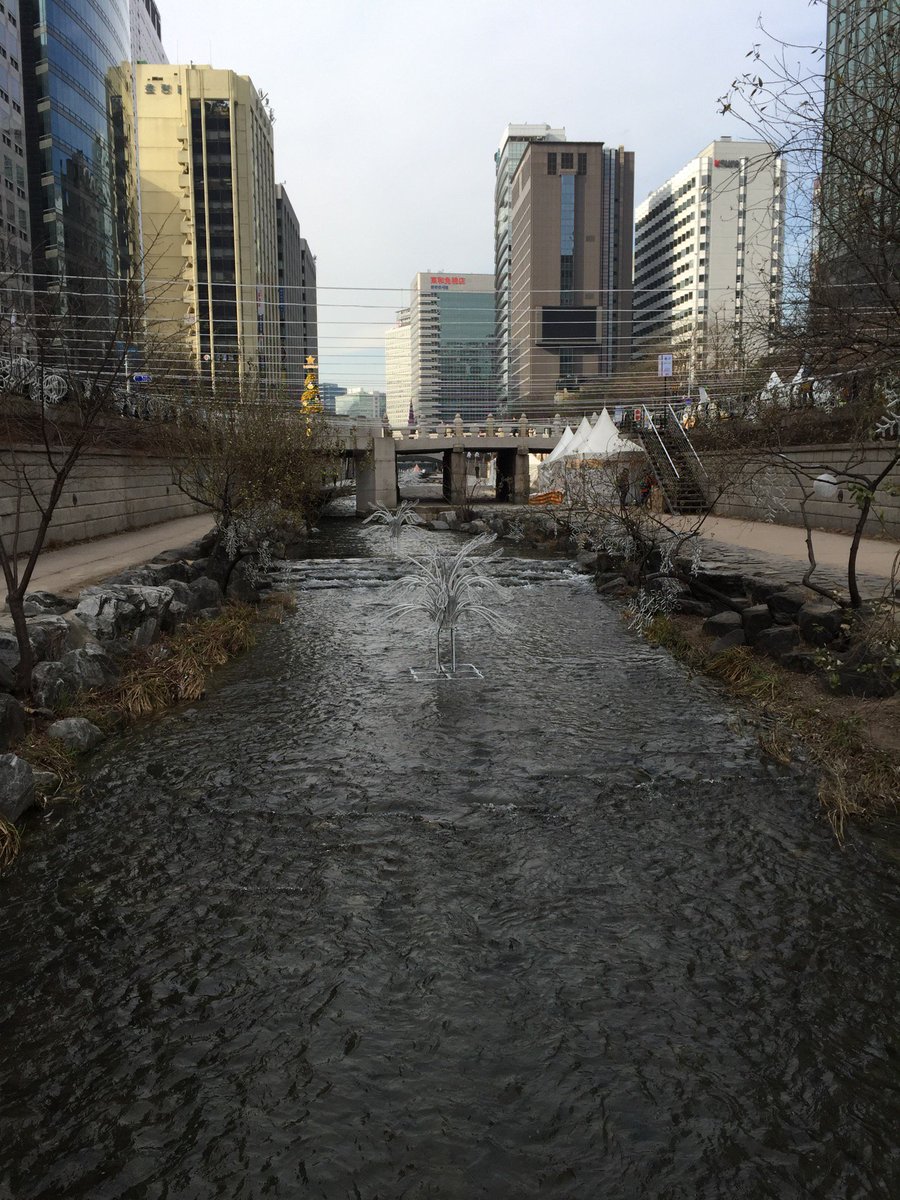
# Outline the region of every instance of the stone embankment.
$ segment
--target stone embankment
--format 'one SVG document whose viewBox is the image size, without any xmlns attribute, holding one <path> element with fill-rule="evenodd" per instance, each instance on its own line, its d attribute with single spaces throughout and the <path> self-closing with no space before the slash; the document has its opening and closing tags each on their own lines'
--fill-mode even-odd
<svg viewBox="0 0 900 1200">
<path fill-rule="evenodd" d="M 87 719 L 75 716 L 57 718 L 82 692 L 105 688 L 117 680 L 134 652 L 148 647 L 186 621 L 218 617 L 227 599 L 256 604 L 266 580 L 245 557 L 234 565 L 216 541 L 215 530 L 195 543 L 162 553 L 145 566 L 123 572 L 71 599 L 40 591 L 27 595 L 25 610 L 35 665 L 28 709 L 13 695 L 19 658 L 18 644 L 9 616 L 0 617 L 0 818 L 14 823 L 41 793 L 42 779 L 23 758 L 10 751 L 25 736 L 28 715 L 45 725 L 45 736 L 76 754 L 91 750 L 104 739 L 104 733 Z"/>
<path fill-rule="evenodd" d="M 677 559 L 670 573 L 651 573 L 639 579 L 632 564 L 600 551 L 579 551 L 566 526 L 547 513 L 519 509 L 510 513 L 466 521 L 453 511 L 441 511 L 424 527 L 473 534 L 492 532 L 506 540 L 575 554 L 581 571 L 593 575 L 599 593 L 609 598 L 631 602 L 642 588 L 666 595 L 659 609 L 698 620 L 712 655 L 742 645 L 790 670 L 817 678 L 823 688 L 833 694 L 869 699 L 887 699 L 900 691 L 900 660 L 893 646 L 896 635 L 891 601 L 886 599 L 881 612 L 877 603 L 869 602 L 858 612 L 787 579 L 768 577 L 710 562 L 697 563 L 687 557 Z"/>
</svg>

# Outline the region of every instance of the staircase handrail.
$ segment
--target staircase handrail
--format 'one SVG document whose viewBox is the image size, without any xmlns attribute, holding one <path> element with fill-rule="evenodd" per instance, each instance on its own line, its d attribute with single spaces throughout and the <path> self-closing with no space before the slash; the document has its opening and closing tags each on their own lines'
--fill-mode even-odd
<svg viewBox="0 0 900 1200">
<path fill-rule="evenodd" d="M 676 479 L 680 480 L 681 476 L 670 455 L 664 441 L 649 412 L 645 410 L 644 417 L 659 442 L 674 473 Z"/>
<path fill-rule="evenodd" d="M 672 406 L 668 405 L 668 410 L 677 427 L 682 435 L 702 472 L 708 479 L 708 473 L 694 447 L 692 442 Z"/>
</svg>

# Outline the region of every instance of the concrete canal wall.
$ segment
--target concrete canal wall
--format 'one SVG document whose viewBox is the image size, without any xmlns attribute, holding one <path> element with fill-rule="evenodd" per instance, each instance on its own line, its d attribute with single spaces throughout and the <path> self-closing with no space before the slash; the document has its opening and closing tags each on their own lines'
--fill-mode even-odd
<svg viewBox="0 0 900 1200">
<path fill-rule="evenodd" d="M 138 450 L 95 448 L 83 456 L 69 478 L 50 527 L 46 547 L 58 546 L 108 535 L 196 514 L 202 509 L 182 493 L 174 483 L 171 468 L 166 459 Z M 0 466 L 0 531 L 5 536 L 13 534 L 19 509 L 21 553 L 27 553 L 41 515 L 27 491 L 17 500 L 9 472 Z M 0 449 L 5 467 L 15 459 L 40 497 L 48 494 L 52 479 L 44 452 L 38 446 L 17 446 Z"/>
<path fill-rule="evenodd" d="M 747 462 L 713 508 L 715 515 L 751 521 L 764 521 L 771 518 L 775 524 L 802 526 L 800 504 L 803 492 L 801 485 L 807 486 L 820 473 L 829 472 L 837 478 L 841 497 L 830 501 L 811 499 L 807 507 L 811 528 L 839 532 L 852 532 L 860 512 L 842 476 L 842 470 L 849 468 L 871 477 L 880 473 L 897 451 L 894 443 L 872 442 L 861 448 L 839 444 L 826 444 L 787 448 L 787 453 L 811 478 L 798 477 L 788 466 L 774 465 L 761 472 L 758 462 Z M 865 532 L 870 537 L 900 538 L 900 468 L 895 467 L 877 493 Z M 715 454 L 702 456 L 709 463 L 711 476 L 727 480 L 735 468 Z"/>
</svg>

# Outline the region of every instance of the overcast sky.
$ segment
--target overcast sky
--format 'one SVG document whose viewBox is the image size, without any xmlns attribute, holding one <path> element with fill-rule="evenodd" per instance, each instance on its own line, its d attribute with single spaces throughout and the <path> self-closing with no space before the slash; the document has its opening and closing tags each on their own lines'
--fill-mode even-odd
<svg viewBox="0 0 900 1200">
<path fill-rule="evenodd" d="M 285 184 L 317 261 L 322 378 L 350 385 L 378 385 L 382 378 L 381 333 L 416 272 L 442 269 L 459 274 L 493 271 L 493 156 L 507 123 L 542 122 L 565 127 L 569 139 L 599 140 L 635 151 L 636 203 L 718 135 L 747 136 L 738 121 L 718 114 L 717 99 L 747 64 L 744 56 L 761 37 L 757 20 L 786 41 L 808 44 L 824 37 L 825 7 L 801 0 L 487 0 L 160 0 L 164 45 L 171 61 L 207 63 L 248 75 L 268 94 L 275 112 L 275 174 Z M 398 289 L 353 295 L 342 289 Z M 373 325 L 343 324 L 351 318 L 372 320 Z M 383 308 L 349 309 L 349 301 Z"/>
</svg>

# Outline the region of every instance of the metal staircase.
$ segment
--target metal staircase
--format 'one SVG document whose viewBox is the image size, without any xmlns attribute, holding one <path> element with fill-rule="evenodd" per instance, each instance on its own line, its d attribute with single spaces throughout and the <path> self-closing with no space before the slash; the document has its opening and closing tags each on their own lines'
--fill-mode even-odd
<svg viewBox="0 0 900 1200">
<path fill-rule="evenodd" d="M 640 420 L 632 422 L 629 434 L 639 440 L 648 454 L 653 472 L 670 511 L 678 513 L 695 513 L 707 510 L 706 488 L 707 474 L 686 432 L 670 404 L 652 414 L 647 408 L 642 410 Z"/>
</svg>

